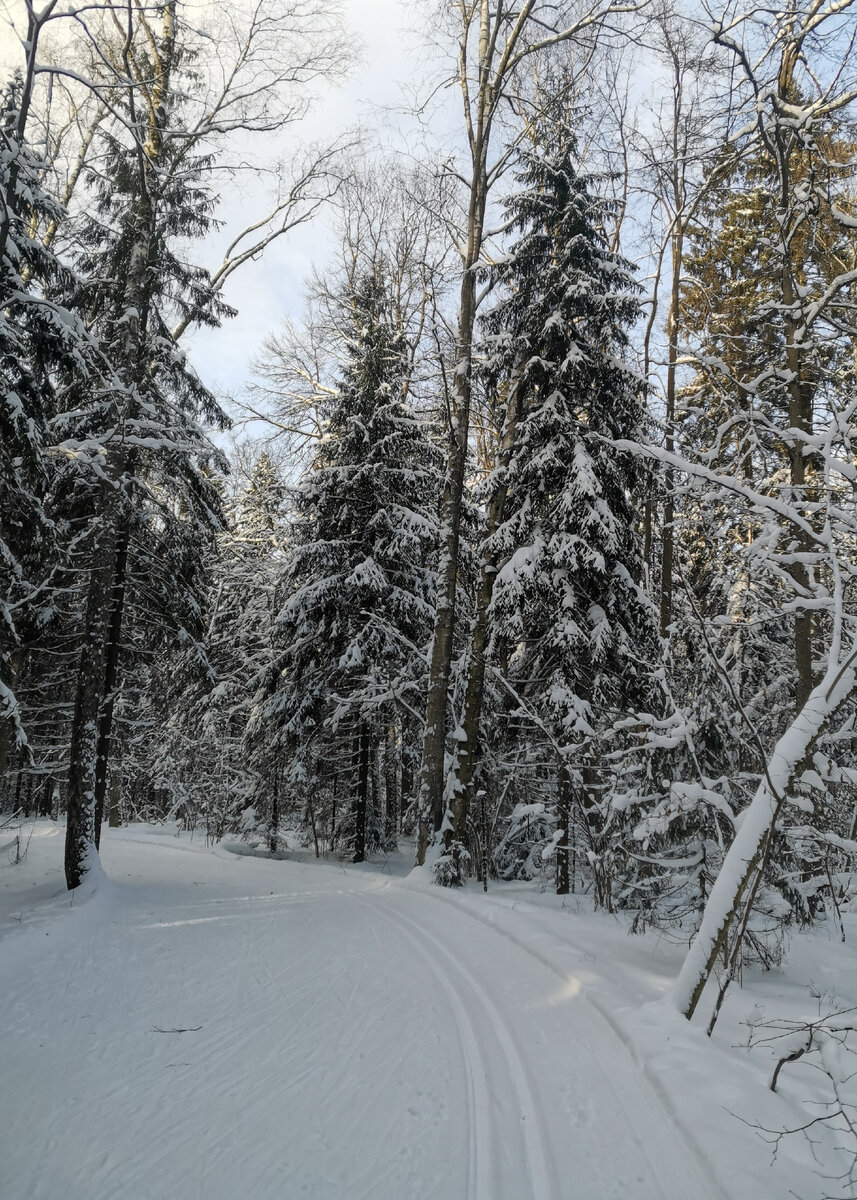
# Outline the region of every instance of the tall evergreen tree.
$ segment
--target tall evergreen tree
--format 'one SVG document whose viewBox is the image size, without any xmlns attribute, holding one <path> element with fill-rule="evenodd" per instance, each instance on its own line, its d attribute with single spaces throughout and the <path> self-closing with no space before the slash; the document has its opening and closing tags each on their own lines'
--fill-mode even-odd
<svg viewBox="0 0 857 1200">
<path fill-rule="evenodd" d="M 355 861 L 364 860 L 367 850 L 372 762 L 390 712 L 413 703 L 419 693 L 432 617 L 435 577 L 431 562 L 437 539 L 438 457 L 423 424 L 403 401 L 407 359 L 404 338 L 389 322 L 385 283 L 375 274 L 362 280 L 350 300 L 353 326 L 347 341 L 347 362 L 321 447 L 295 496 L 293 539 L 282 583 L 284 598 L 276 634 L 281 648 L 276 693 L 267 703 L 259 723 L 274 722 L 281 745 L 291 760 L 291 784 L 306 779 L 311 759 L 324 754 L 325 741 L 344 732 L 351 744 L 351 809 L 348 840 Z"/>
<path fill-rule="evenodd" d="M 76 315 L 56 300 L 56 292 L 70 288 L 72 275 L 34 235 L 40 221 L 56 219 L 61 209 L 39 184 L 44 165 L 27 142 L 23 126 L 24 82 L 16 75 L 0 94 L 0 775 L 4 771 L 10 746 L 27 742 L 17 692 L 26 646 L 34 631 L 48 621 L 56 602 L 56 590 L 50 580 L 61 556 L 56 524 L 44 504 L 50 473 L 45 453 L 57 436 L 50 426 L 63 402 L 59 397 L 74 379 L 95 390 L 101 385 L 103 365 L 95 342 Z"/>
<path fill-rule="evenodd" d="M 611 902 L 606 831 L 610 823 L 608 774 L 598 759 L 595 742 L 647 696 L 657 641 L 652 608 L 641 590 L 643 571 L 639 500 L 644 495 L 642 465 L 610 444 L 612 439 L 639 437 L 645 418 L 641 380 L 627 361 L 629 330 L 639 314 L 637 290 L 628 264 L 609 249 L 605 229 L 612 209 L 595 191 L 597 181 L 576 169 L 574 138 L 563 115 L 540 124 L 520 163 L 519 189 L 507 206 L 518 238 L 495 274 L 508 294 L 484 322 L 488 373 L 497 383 L 504 378 L 516 404 L 515 433 L 503 479 L 504 507 L 487 546 L 498 566 L 490 609 L 495 653 L 503 646 L 510 682 L 548 732 L 557 755 L 557 890 L 568 891 L 568 829 L 573 804 L 588 836 L 599 902 Z M 456 831 L 463 831 L 463 816 L 452 799 Z"/>
<path fill-rule="evenodd" d="M 77 886 L 95 858 L 111 748 L 113 715 L 128 600 L 138 579 L 137 594 L 157 602 L 158 592 L 168 601 L 164 614 L 179 636 L 192 634 L 175 615 L 177 590 L 186 592 L 188 614 L 198 615 L 194 576 L 199 565 L 198 549 L 219 524 L 219 498 L 206 467 L 219 459 L 197 422 L 225 423 L 216 402 L 174 344 L 170 331 L 177 316 L 212 325 L 228 311 L 213 291 L 205 272 L 187 264 L 177 248 L 209 230 L 212 198 L 202 179 L 208 163 L 189 151 L 182 133 L 182 96 L 195 77 L 176 22 L 176 0 L 170 0 L 159 9 L 160 27 L 155 29 L 141 12 L 134 23 L 136 80 L 123 92 L 125 123 L 116 130 L 103 130 L 101 168 L 88 179 L 93 202 L 88 225 L 80 234 L 82 285 L 73 297 L 115 365 L 122 386 L 100 396 L 83 395 L 66 423 L 79 457 L 92 462 L 99 487 L 91 495 L 91 522 L 83 565 L 87 581 L 70 742 L 66 871 L 69 887 Z M 157 569 L 178 561 L 182 569 L 165 576 Z M 145 118 L 138 118 L 139 89 L 146 97 Z"/>
<path fill-rule="evenodd" d="M 245 736 L 253 705 L 253 680 L 270 675 L 275 643 L 278 587 L 287 546 L 286 489 L 277 466 L 264 450 L 252 464 L 246 486 L 231 506 L 229 526 L 217 539 L 217 553 L 211 564 L 206 601 L 205 667 L 203 671 L 191 647 L 185 655 L 181 694 L 170 723 L 171 745 L 164 760 L 164 779 L 181 781 L 189 820 L 205 819 L 206 828 L 217 837 L 227 828 L 250 828 L 264 837 L 272 853 L 279 848 L 281 766 L 272 743 L 264 737 L 248 747 Z"/>
</svg>

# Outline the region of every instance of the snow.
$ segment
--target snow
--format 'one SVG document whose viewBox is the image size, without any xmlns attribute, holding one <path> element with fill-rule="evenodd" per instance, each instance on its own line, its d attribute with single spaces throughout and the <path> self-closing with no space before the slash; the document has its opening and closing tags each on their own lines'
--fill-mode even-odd
<svg viewBox="0 0 857 1200">
<path fill-rule="evenodd" d="M 358 867 L 314 860 L 295 850 L 286 861 L 241 854 L 162 827 L 105 830 L 101 853 L 108 877 L 83 897 L 62 887 L 62 827 L 35 822 L 22 864 L 0 855 L 0 940 L 4 1086 L 0 1092 L 0 1194 L 9 1200 L 162 1200 L 166 1197 L 339 1200 L 613 1200 L 778 1200 L 787 1194 L 818 1200 L 827 1191 L 800 1136 L 786 1140 L 772 1164 L 770 1148 L 750 1124 L 798 1125 L 786 1067 L 781 1096 L 766 1091 L 767 1058 L 759 1071 L 736 1046 L 738 1024 L 762 997 L 772 1010 L 784 987 L 775 973 L 729 996 L 715 1043 L 656 999 L 670 986 L 684 949 L 647 936 L 630 938 L 620 920 L 582 910 L 521 884 L 451 894 L 432 886 L 404 852 Z M 817 934 L 800 942 L 797 975 L 837 961 L 854 971 L 854 952 Z"/>
<path fill-rule="evenodd" d="M 737 832 L 716 878 L 700 924 L 673 990 L 672 999 L 677 1009 L 684 1013 L 692 1011 L 693 999 L 707 974 L 707 964 L 712 963 L 718 939 L 732 919 L 734 907 L 750 877 L 751 870 L 765 838 L 775 819 L 800 764 L 837 709 L 855 689 L 856 640 L 842 661 L 832 656 L 825 675 L 775 746 L 752 801 L 736 823 Z"/>
</svg>

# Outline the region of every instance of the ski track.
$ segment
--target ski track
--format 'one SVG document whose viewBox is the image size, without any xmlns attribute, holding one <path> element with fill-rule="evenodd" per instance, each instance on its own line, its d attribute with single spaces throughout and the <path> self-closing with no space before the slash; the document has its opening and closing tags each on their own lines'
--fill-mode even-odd
<svg viewBox="0 0 857 1200">
<path fill-rule="evenodd" d="M 526 1181 L 534 1200 L 552 1200 L 558 1194 L 552 1166 L 542 1139 L 542 1125 L 524 1068 L 508 1029 L 487 994 L 470 973 L 431 933 L 399 912 L 387 912 L 382 915 L 401 929 L 420 955 L 424 957 L 450 1001 L 458 1029 L 468 1087 L 468 1179 L 467 1200 L 498 1200 L 505 1195 L 508 1177 L 501 1169 L 503 1158 L 527 1162 Z M 489 1088 L 489 1078 L 503 1072 L 504 1055 L 508 1082 L 517 1101 L 512 1121 L 500 1111 L 500 1097 L 508 1099 L 509 1090 L 501 1087 Z M 452 967 L 452 974 L 443 972 L 421 944 L 420 938 L 434 947 L 437 957 Z M 482 1013 L 488 1016 L 496 1048 L 478 1032 Z M 510 1152 L 510 1143 L 520 1142 L 521 1158 Z M 523 1200 L 516 1182 L 510 1197 Z M 515 1128 L 515 1114 L 523 1127 L 523 1139 Z"/>
<path fill-rule="evenodd" d="M 539 909 L 527 910 L 526 918 L 531 926 L 529 941 L 520 938 L 487 915 L 466 904 L 461 904 L 437 888 L 420 890 L 422 894 L 435 903 L 447 904 L 461 914 L 505 939 L 522 952 L 542 965 L 564 984 L 568 985 L 569 977 L 551 958 L 534 948 L 533 943 L 540 942 L 552 948 L 554 952 L 565 956 L 572 950 L 585 957 L 587 952 L 566 938 L 561 939 L 544 927 L 539 919 L 545 915 Z M 690 1130 L 686 1128 L 656 1077 L 652 1077 L 643 1067 L 644 1076 L 668 1115 L 668 1120 L 658 1127 L 665 1128 L 672 1124 L 681 1134 L 682 1140 L 696 1160 L 696 1175 L 701 1170 L 706 1174 L 708 1191 L 722 1200 L 728 1200 L 717 1179 L 712 1167 Z M 629 1058 L 636 1068 L 637 1062 L 631 1040 L 614 1015 L 585 989 L 581 989 L 582 997 L 592 1010 L 594 1019 L 607 1025 L 626 1050 Z M 482 902 L 496 914 L 509 915 L 510 910 L 506 904 L 486 900 Z M 516 904 L 511 907 L 512 912 L 517 908 Z"/>
<path fill-rule="evenodd" d="M 371 874 L 192 849 L 168 839 L 127 837 L 104 847 L 111 890 L 75 910 L 19 927 L 0 941 L 0 1004 L 4 1013 L 3 1087 L 0 1091 L 0 1194 L 4 1200 L 439 1200 L 711 1200 L 720 1194 L 617 1033 L 561 969 L 479 911 Z"/>
<path fill-rule="evenodd" d="M 674 1121 L 612 1025 L 588 1000 L 570 975 L 480 914 L 433 890 L 403 890 L 394 897 L 398 905 L 414 896 L 459 918 L 443 921 L 444 944 L 427 931 L 438 923 L 411 924 L 451 960 L 455 951 L 460 969 L 475 985 L 482 1008 L 493 1024 L 508 1062 L 515 1063 L 525 1097 L 527 1076 L 538 1078 L 542 1095 L 539 1106 L 532 1105 L 542 1141 L 565 1151 L 559 1175 L 563 1182 L 555 1194 L 548 1181 L 554 1173 L 548 1166 L 537 1171 L 533 1200 L 547 1200 L 554 1195 L 579 1200 L 631 1197 L 635 1200 L 722 1200 L 722 1192 L 713 1181 L 710 1169 Z M 489 979 L 490 964 L 507 961 L 507 969 L 494 969 L 495 978 L 510 980 L 492 1003 L 460 958 L 475 961 Z M 532 964 L 523 971 L 522 953 Z M 530 1012 L 539 1014 L 532 1023 L 525 1019 Z M 574 1190 L 568 1191 L 568 1179 L 575 1179 Z M 497 1011 L 502 999 L 505 1018 Z M 521 1096 L 522 1112 L 529 1106 Z"/>
</svg>

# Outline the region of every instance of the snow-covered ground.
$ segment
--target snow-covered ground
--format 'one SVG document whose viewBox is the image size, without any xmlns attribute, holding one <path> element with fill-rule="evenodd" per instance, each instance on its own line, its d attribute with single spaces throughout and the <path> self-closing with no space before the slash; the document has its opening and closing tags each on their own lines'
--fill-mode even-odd
<svg viewBox="0 0 857 1200">
<path fill-rule="evenodd" d="M 744 1050 L 747 1015 L 812 1013 L 809 983 L 845 1002 L 857 991 L 857 957 L 831 927 L 795 937 L 787 971 L 755 975 L 730 997 L 713 1042 L 656 1002 L 678 969 L 682 949 L 653 936 L 630 937 L 622 923 L 519 885 L 453 894 L 429 887 L 404 854 L 358 868 L 299 854 L 276 862 L 144 826 L 105 831 L 103 859 L 110 882 L 71 903 L 62 883 L 62 828 L 38 822 L 23 862 L 14 866 L 9 845 L 0 852 L 0 1005 L 3 1043 L 0 1082 L 0 1195 L 5 1200 L 293 1200 L 724 1200 L 815 1200 L 839 1192 L 822 1174 L 843 1169 L 822 1129 L 818 1164 L 802 1135 L 786 1138 L 776 1158 L 755 1125 L 775 1130 L 802 1123 L 811 1075 L 786 1067 L 780 1094 L 766 1091 L 766 1052 Z"/>
</svg>

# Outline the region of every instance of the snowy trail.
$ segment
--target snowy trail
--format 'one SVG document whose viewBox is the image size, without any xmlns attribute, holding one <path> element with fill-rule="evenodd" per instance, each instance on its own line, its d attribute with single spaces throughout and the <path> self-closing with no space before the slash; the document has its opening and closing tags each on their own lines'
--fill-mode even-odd
<svg viewBox="0 0 857 1200">
<path fill-rule="evenodd" d="M 474 1000 L 469 1013 L 474 1024 L 490 1027 L 510 1079 L 502 1094 L 514 1098 L 502 1137 L 495 1137 L 493 1159 L 502 1158 L 506 1147 L 524 1139 L 525 1151 L 513 1151 L 499 1187 L 487 1194 L 496 1198 L 533 1196 L 534 1200 L 633 1197 L 637 1200 L 685 1200 L 689 1196 L 722 1200 L 707 1165 L 701 1162 L 612 1027 L 586 999 L 578 980 L 498 927 L 485 921 L 479 897 L 467 897 L 472 902 L 465 909 L 431 889 L 421 893 L 403 889 L 393 896 L 400 918 L 410 911 L 409 925 L 437 954 L 438 961 L 450 963 L 449 981 L 459 972 Z M 523 1162 L 529 1167 L 525 1177 L 513 1178 Z M 490 982 L 492 997 L 475 977 Z M 433 932 L 442 929 L 443 943 Z"/>
<path fill-rule="evenodd" d="M 457 1024 L 468 1087 L 468 1185 L 466 1193 L 468 1200 L 499 1200 L 508 1195 L 510 1199 L 523 1200 L 526 1194 L 547 1200 L 559 1195 L 555 1173 L 543 1139 L 543 1119 L 534 1100 L 527 1073 L 509 1029 L 484 989 L 461 963 L 430 930 L 402 914 L 399 908 L 403 896 L 396 895 L 396 912 L 388 910 L 382 914 L 404 931 L 412 946 L 424 957 L 448 997 Z"/>
<path fill-rule="evenodd" d="M 0 940 L 0 998 L 4 1029 L 0 1125 L 0 1193 L 4 1200 L 235 1200 L 615 1200 L 722 1200 L 710 1176 L 613 1029 L 586 1000 L 573 976 L 486 923 L 474 896 L 473 913 L 378 873 L 242 857 L 159 837 L 111 836 L 103 857 L 114 885 L 90 902 L 53 920 L 35 916 Z"/>
</svg>

